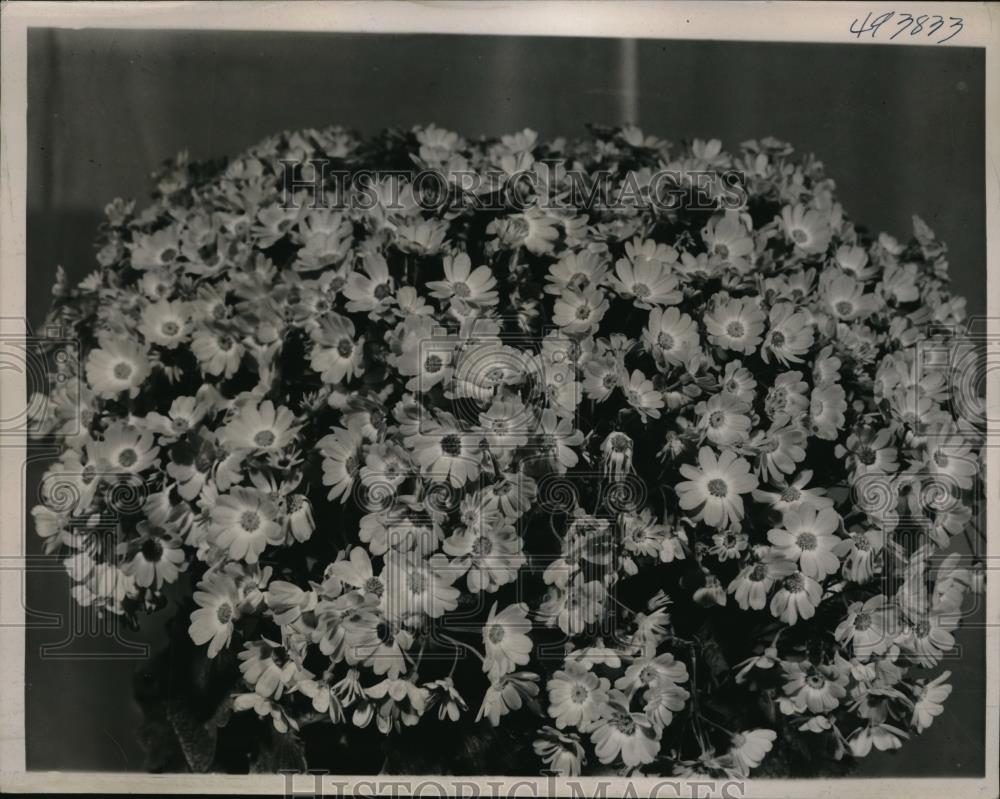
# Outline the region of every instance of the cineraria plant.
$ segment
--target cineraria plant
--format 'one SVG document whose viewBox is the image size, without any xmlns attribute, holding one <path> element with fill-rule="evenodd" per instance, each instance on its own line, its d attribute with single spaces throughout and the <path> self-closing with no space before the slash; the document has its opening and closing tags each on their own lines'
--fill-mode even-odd
<svg viewBox="0 0 1000 799">
<path fill-rule="evenodd" d="M 931 725 L 951 691 L 944 662 L 969 594 L 982 591 L 983 568 L 945 552 L 953 536 L 977 530 L 982 467 L 973 398 L 961 396 L 953 371 L 963 344 L 964 301 L 948 293 L 946 249 L 917 217 L 911 242 L 867 234 L 846 216 L 820 163 L 771 138 L 745 142 L 734 157 L 715 140 L 677 147 L 629 127 L 541 145 L 532 131 L 472 142 L 432 126 L 363 140 L 338 128 L 275 135 L 231 161 L 195 164 L 182 155 L 161 170 L 150 207 L 114 200 L 101 230 L 97 270 L 71 288 L 61 270 L 47 327 L 80 342 L 81 362 L 53 362 L 48 395 L 34 398 L 36 433 L 64 443 L 31 514 L 48 553 L 63 553 L 77 602 L 131 623 L 157 610 L 171 618 L 169 651 L 140 669 L 136 688 L 147 717 L 142 733 L 154 769 L 410 771 L 714 776 L 827 774 L 876 749 L 893 750 Z"/>
</svg>

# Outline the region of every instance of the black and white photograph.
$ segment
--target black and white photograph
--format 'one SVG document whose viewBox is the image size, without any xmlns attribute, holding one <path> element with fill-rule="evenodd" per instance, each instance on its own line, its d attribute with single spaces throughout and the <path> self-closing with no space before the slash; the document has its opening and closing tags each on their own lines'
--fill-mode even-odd
<svg viewBox="0 0 1000 799">
<path fill-rule="evenodd" d="M 3 789 L 29 791 L 315 793 L 493 796 L 996 796 L 998 759 L 996 518 L 997 330 L 997 5 L 917 3 L 892 9 L 856 3 L 523 3 L 25 3 L 4 5 L 0 377 Z"/>
</svg>

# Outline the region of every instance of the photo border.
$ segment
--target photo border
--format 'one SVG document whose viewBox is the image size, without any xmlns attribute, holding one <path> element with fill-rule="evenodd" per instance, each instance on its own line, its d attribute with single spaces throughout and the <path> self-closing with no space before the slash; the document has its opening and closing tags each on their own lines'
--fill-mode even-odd
<svg viewBox="0 0 1000 799">
<path fill-rule="evenodd" d="M 898 6 L 908 12 L 964 17 L 963 32 L 942 45 L 927 45 L 923 39 L 858 37 L 849 31 L 853 19 L 889 10 L 884 6 L 855 2 L 580 2 L 524 1 L 499 4 L 475 2 L 406 3 L 402 2 L 179 2 L 5 3 L 0 7 L 0 123 L 0 326 L 26 325 L 25 286 L 27 142 L 26 131 L 27 32 L 30 27 L 471 34 L 740 41 L 838 43 L 844 45 L 975 47 L 985 49 L 987 269 L 987 333 L 991 341 L 1000 331 L 1000 165 L 1000 5 L 914 2 Z M 398 784 L 408 778 L 324 776 L 318 785 L 314 776 L 262 775 L 245 776 L 24 771 L 24 627 L 11 621 L 24 613 L 21 581 L 0 580 L 0 783 L 4 791 L 132 793 L 141 792 L 278 794 L 345 791 L 382 793 L 380 785 Z M 870 797 L 874 799 L 998 795 L 998 733 L 1000 729 L 1000 583 L 987 580 L 985 777 L 980 778 L 845 778 L 833 780 L 748 780 L 740 797 Z M 646 795 L 659 784 L 659 796 L 706 796 L 706 781 L 669 778 L 527 778 L 478 776 L 474 778 L 415 776 L 402 795 L 412 795 L 421 784 L 443 785 L 462 795 L 518 796 L 567 795 L 575 784 L 587 793 L 603 782 L 609 796 Z M 24 568 L 23 489 L 21 469 L 27 452 L 24 439 L 0 440 L 0 555 L 6 568 Z M 0 387 L 0 420 L 25 404 L 26 375 L 5 369 Z M 1000 558 L 999 479 L 987 484 L 987 558 Z M 1000 413 L 1000 369 L 987 374 L 987 417 Z M 1000 474 L 997 441 L 986 440 L 987 474 Z M 686 784 L 685 793 L 664 791 L 666 784 Z"/>
</svg>

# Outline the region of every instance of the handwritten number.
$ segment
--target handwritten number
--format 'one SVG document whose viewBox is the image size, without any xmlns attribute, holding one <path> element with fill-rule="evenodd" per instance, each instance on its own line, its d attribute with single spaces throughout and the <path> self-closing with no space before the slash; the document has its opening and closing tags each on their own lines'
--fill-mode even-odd
<svg viewBox="0 0 1000 799">
<path fill-rule="evenodd" d="M 895 12 L 885 12 L 877 17 L 872 23 L 871 38 L 875 38 L 876 35 L 880 27 L 891 19 L 895 14 Z"/>
<path fill-rule="evenodd" d="M 923 14 L 916 17 L 904 12 L 887 11 L 873 17 L 873 12 L 868 12 L 864 18 L 855 18 L 849 27 L 849 32 L 859 39 L 865 34 L 869 34 L 872 39 L 876 38 L 881 27 L 895 17 L 895 30 L 889 38 L 891 41 L 909 29 L 910 37 L 922 34 L 928 37 L 934 36 L 946 24 L 942 15 L 931 15 Z M 960 17 L 948 17 L 950 34 L 936 43 L 941 44 L 960 34 L 964 27 L 964 20 Z"/>
<path fill-rule="evenodd" d="M 913 21 L 913 17 L 906 13 L 902 13 L 901 16 L 906 18 L 905 22 L 897 21 L 897 30 L 890 38 L 890 40 L 894 39 L 910 26 Z"/>
<path fill-rule="evenodd" d="M 865 18 L 864 22 L 858 27 L 859 20 L 856 18 L 850 26 L 850 32 L 855 34 L 858 39 L 867 29 L 867 27 L 872 15 L 870 11 Z"/>
<path fill-rule="evenodd" d="M 958 34 L 964 27 L 963 19 L 959 17 L 949 17 L 952 23 L 949 27 L 955 31 L 943 39 L 939 40 L 938 44 L 946 42 Z"/>
</svg>

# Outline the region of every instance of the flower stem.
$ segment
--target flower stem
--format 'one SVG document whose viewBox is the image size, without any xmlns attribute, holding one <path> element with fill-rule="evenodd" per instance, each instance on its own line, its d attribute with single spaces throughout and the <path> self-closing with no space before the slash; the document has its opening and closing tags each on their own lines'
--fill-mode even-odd
<svg viewBox="0 0 1000 799">
<path fill-rule="evenodd" d="M 458 647 L 464 648 L 476 656 L 479 660 L 485 664 L 485 659 L 483 655 L 479 653 L 479 651 L 472 646 L 452 637 L 442 633 L 438 633 L 439 637 L 449 642 Z"/>
</svg>

